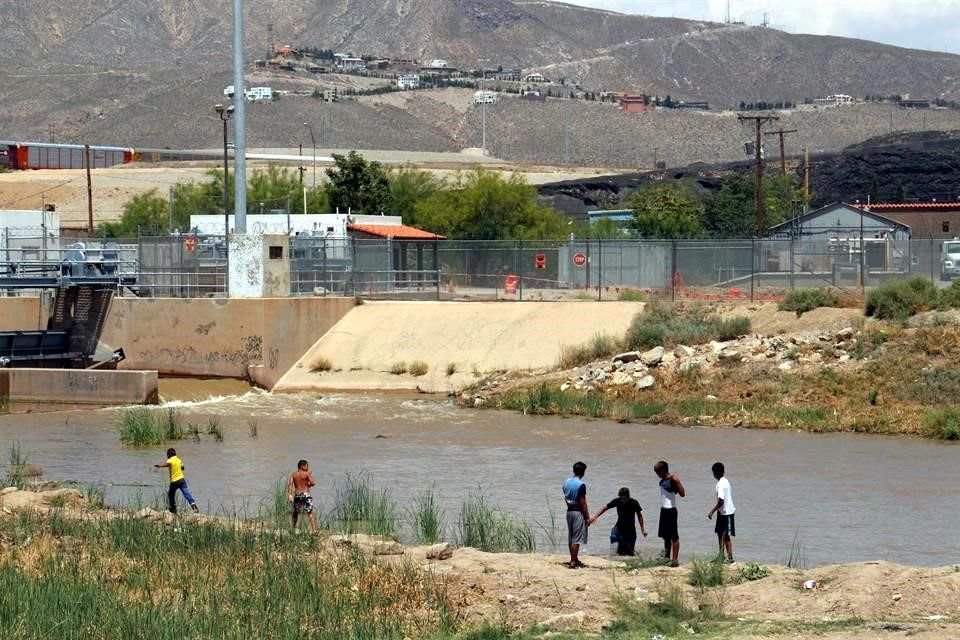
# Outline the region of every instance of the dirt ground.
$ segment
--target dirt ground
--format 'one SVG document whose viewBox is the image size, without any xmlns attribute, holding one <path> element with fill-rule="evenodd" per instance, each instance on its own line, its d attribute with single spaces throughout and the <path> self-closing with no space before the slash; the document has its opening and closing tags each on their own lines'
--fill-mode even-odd
<svg viewBox="0 0 960 640">
<path fill-rule="evenodd" d="M 613 621 L 618 599 L 656 603 L 667 588 L 681 587 L 688 606 L 709 605 L 725 615 L 717 635 L 734 638 L 828 638 L 832 640 L 861 640 L 877 638 L 960 638 L 960 565 L 931 568 L 917 568 L 876 561 L 824 566 L 805 570 L 768 565 L 769 577 L 737 584 L 733 578 L 739 565 L 728 567 L 728 585 L 700 590 L 689 585 L 690 564 L 677 568 L 659 567 L 627 570 L 620 558 L 581 556 L 587 567 L 573 571 L 564 565 L 564 556 L 538 553 L 488 553 L 469 548 L 451 548 L 452 555 L 444 559 L 427 559 L 428 553 L 437 547 L 420 546 L 406 547 L 373 536 L 330 536 L 331 549 L 353 546 L 388 562 L 410 563 L 435 580 L 442 581 L 453 603 L 468 622 L 503 620 L 512 628 L 523 629 L 536 625 L 559 631 L 596 633 Z M 62 514 L 86 519 L 119 517 L 120 511 L 83 509 L 85 498 L 73 489 L 56 489 L 43 492 L 0 490 L 0 518 L 11 517 L 20 510 L 50 511 L 51 501 L 63 507 Z M 157 522 L 157 526 L 174 526 L 174 517 L 147 509 L 137 515 Z M 187 521 L 220 521 L 212 517 L 189 515 Z M 803 586 L 812 579 L 813 589 Z M 5 552 L 0 544 L 0 561 Z"/>
</svg>

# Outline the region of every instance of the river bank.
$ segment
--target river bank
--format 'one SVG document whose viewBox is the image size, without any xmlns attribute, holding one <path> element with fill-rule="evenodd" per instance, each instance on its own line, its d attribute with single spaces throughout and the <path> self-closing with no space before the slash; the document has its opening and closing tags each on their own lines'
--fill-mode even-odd
<svg viewBox="0 0 960 640">
<path fill-rule="evenodd" d="M 493 376 L 459 394 L 460 405 L 504 409 L 539 415 L 579 415 L 628 422 L 798 430 L 814 432 L 852 432 L 907 435 L 949 440 L 960 439 L 960 414 L 954 406 L 960 390 L 960 370 L 955 364 L 960 352 L 960 323 L 956 312 L 932 312 L 916 316 L 907 324 L 887 323 L 864 319 L 855 309 L 818 309 L 797 319 L 793 313 L 774 311 L 769 306 L 712 307 L 717 317 L 752 320 L 748 334 L 699 344 L 666 343 L 595 359 L 590 344 L 580 348 L 586 362 L 549 371 L 504 373 Z M 593 352 L 601 351 L 597 338 Z"/>
<path fill-rule="evenodd" d="M 813 636 L 841 640 L 883 637 L 942 638 L 960 635 L 960 572 L 954 567 L 916 569 L 884 562 L 866 562 L 808 568 L 740 564 L 722 569 L 722 584 L 708 586 L 699 572 L 706 564 L 688 563 L 679 569 L 627 564 L 616 558 L 586 556 L 587 569 L 573 571 L 562 566 L 564 556 L 547 554 L 489 553 L 446 545 L 401 546 L 392 540 L 362 535 L 290 535 L 278 525 L 192 515 L 177 518 L 150 510 L 104 509 L 73 489 L 40 492 L 8 491 L 0 499 L 0 621 L 13 638 L 45 637 L 50 619 L 64 620 L 77 637 L 118 637 L 133 627 L 150 637 L 169 623 L 188 637 L 241 638 L 270 631 L 271 637 L 410 638 L 646 638 L 653 637 L 792 638 Z M 66 596 L 74 604 L 67 610 L 54 611 Z"/>
</svg>

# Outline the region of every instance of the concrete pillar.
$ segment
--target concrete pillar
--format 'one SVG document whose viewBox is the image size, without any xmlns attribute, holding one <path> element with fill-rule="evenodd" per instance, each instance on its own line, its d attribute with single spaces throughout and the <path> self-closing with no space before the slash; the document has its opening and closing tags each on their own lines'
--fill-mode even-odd
<svg viewBox="0 0 960 640">
<path fill-rule="evenodd" d="M 284 234 L 231 234 L 229 240 L 229 290 L 231 298 L 259 298 L 288 297 L 290 293 L 290 272 L 289 237 Z"/>
</svg>

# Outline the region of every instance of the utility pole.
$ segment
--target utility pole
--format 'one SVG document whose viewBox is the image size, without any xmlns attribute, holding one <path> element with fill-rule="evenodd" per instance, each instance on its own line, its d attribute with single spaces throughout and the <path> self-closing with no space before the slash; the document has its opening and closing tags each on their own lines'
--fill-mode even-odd
<svg viewBox="0 0 960 640">
<path fill-rule="evenodd" d="M 479 58 L 478 62 L 481 68 L 481 82 L 480 86 L 481 102 L 481 127 L 482 131 L 481 154 L 485 157 L 487 156 L 486 133 L 486 101 L 487 101 L 485 85 L 485 68 L 484 64 L 490 60 L 485 58 Z"/>
<path fill-rule="evenodd" d="M 243 235 L 247 233 L 246 220 L 247 209 L 246 155 L 245 114 L 246 98 L 244 72 L 243 41 L 244 28 L 243 11 L 243 0 L 233 0 L 233 70 L 235 94 L 234 131 L 234 172 L 235 178 L 234 217 L 236 234 Z"/>
<path fill-rule="evenodd" d="M 306 188 L 304 184 L 304 174 L 306 169 L 303 165 L 302 158 L 303 160 L 303 146 L 301 142 L 299 145 L 299 155 L 301 159 L 301 163 L 298 168 L 300 185 L 303 201 L 303 213 L 307 214 L 307 207 Z"/>
<path fill-rule="evenodd" d="M 756 131 L 755 152 L 756 168 L 755 207 L 755 219 L 756 233 L 758 237 L 763 235 L 766 227 L 765 204 L 763 190 L 763 168 L 762 145 L 762 127 L 765 123 L 780 119 L 776 116 L 750 116 L 738 115 L 738 119 L 741 123 L 745 121 L 754 121 Z"/>
<path fill-rule="evenodd" d="M 794 133 L 798 130 L 785 130 L 781 128 L 780 130 L 764 133 L 768 136 L 773 135 L 778 135 L 779 137 L 780 152 L 781 168 L 784 175 L 787 173 L 784 138 L 786 134 Z"/>
<path fill-rule="evenodd" d="M 810 199 L 809 181 L 810 179 L 810 158 L 808 149 L 804 147 L 804 214 L 809 207 Z"/>
<path fill-rule="evenodd" d="M 84 145 L 86 176 L 88 209 L 88 230 L 92 238 L 94 231 L 94 219 L 93 212 L 92 189 L 91 171 L 90 150 L 90 146 L 87 144 Z"/>
</svg>

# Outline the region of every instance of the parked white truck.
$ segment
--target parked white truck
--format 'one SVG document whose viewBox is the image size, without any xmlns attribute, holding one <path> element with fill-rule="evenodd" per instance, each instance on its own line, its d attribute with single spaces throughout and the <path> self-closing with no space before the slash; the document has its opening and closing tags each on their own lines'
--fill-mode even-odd
<svg viewBox="0 0 960 640">
<path fill-rule="evenodd" d="M 951 240 L 944 241 L 942 245 L 941 258 L 941 279 L 948 281 L 960 276 L 960 238 L 955 238 Z"/>
</svg>

